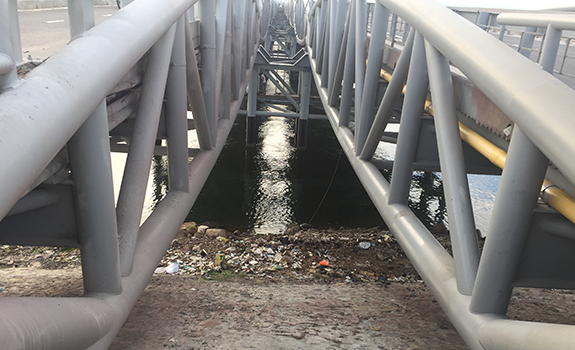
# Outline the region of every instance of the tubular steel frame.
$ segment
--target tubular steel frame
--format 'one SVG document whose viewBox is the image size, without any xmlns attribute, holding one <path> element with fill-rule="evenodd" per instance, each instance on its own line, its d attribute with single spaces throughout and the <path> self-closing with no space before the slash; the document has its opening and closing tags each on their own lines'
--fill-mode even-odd
<svg viewBox="0 0 575 350">
<path fill-rule="evenodd" d="M 85 296 L 76 298 L 0 298 L 0 348 L 9 349 L 107 349 L 122 325 L 201 190 L 223 146 L 244 96 L 260 39 L 267 29 L 272 14 L 269 0 L 140 0 L 124 3 L 122 10 L 94 28 L 92 5 L 82 0 L 70 0 L 69 8 L 72 43 L 21 80 L 16 78 L 16 63 L 21 61 L 19 34 L 15 0 L 3 0 L 0 5 L 0 157 L 6 165 L 0 169 L 0 180 L 5 184 L 0 195 L 0 218 L 5 218 L 0 227 L 0 240 L 5 244 L 77 245 L 81 250 Z M 48 184 L 35 188 L 37 184 L 60 173 L 71 182 L 76 204 L 63 213 L 76 228 L 64 240 L 56 234 L 39 237 L 33 232 L 10 233 L 10 222 L 19 223 L 21 215 L 34 215 L 36 211 L 64 201 Z M 156 141 L 163 132 L 168 143 L 169 191 L 146 221 L 140 225 L 143 204 L 152 156 L 157 149 Z M 127 139 L 129 150 L 117 207 L 114 203 L 110 157 L 110 131 L 131 115 L 135 115 L 132 130 Z M 122 78 L 144 64 L 145 70 L 139 94 L 122 98 L 121 111 L 106 105 L 106 97 L 118 92 L 119 86 L 127 84 Z M 197 64 L 192 27 L 197 27 L 196 21 L 188 22 L 186 12 L 197 3 L 200 8 L 201 46 L 201 72 Z M 188 149 L 188 124 L 194 125 L 200 144 L 199 149 Z M 188 97 L 194 120 L 187 120 Z M 139 87 L 131 86 L 128 92 Z"/>
<path fill-rule="evenodd" d="M 380 213 L 412 262 L 470 348 L 475 349 L 568 349 L 575 345 L 575 330 L 572 326 L 507 320 L 506 314 L 512 290 L 517 281 L 522 255 L 530 235 L 531 222 L 549 161 L 553 163 L 571 184 L 575 183 L 575 140 L 572 135 L 575 125 L 575 92 L 549 74 L 555 60 L 561 29 L 570 28 L 574 15 L 552 18 L 544 16 L 522 19 L 524 25 L 548 27 L 551 37 L 541 60 L 544 71 L 473 24 L 433 1 L 411 0 L 378 0 L 372 13 L 371 36 L 367 60 L 365 65 L 366 0 L 317 0 L 311 6 L 304 1 L 292 1 L 292 22 L 299 38 L 306 38 L 314 78 L 327 115 L 336 136 L 355 171 Z M 457 68 L 515 123 L 510 143 L 486 243 L 480 256 L 461 147 L 460 131 L 456 115 L 450 63 Z M 407 206 L 420 120 L 424 107 L 435 116 L 435 127 L 450 226 L 453 256 L 443 248 Z M 379 28 L 397 20 L 399 16 L 412 30 L 377 112 L 370 92 L 376 89 L 373 78 L 379 76 L 385 39 Z M 371 160 L 406 79 L 405 96 L 391 182 L 386 180 Z M 331 25 L 340 19 L 338 11 L 343 5 L 348 13 L 345 25 Z M 575 280 L 572 265 L 559 266 L 571 282 Z M 427 103 L 428 81 L 433 104 Z M 500 18 L 508 23 L 519 14 Z M 304 8 L 308 10 L 305 17 L 296 17 Z M 549 287 L 548 281 L 532 286 Z M 331 55 L 325 55 L 328 44 Z"/>
<path fill-rule="evenodd" d="M 0 0 L 0 158 L 10 165 L 0 168 L 0 241 L 12 244 L 77 246 L 81 249 L 85 296 L 77 298 L 0 298 L 0 340 L 6 349 L 106 349 L 111 344 L 202 188 L 224 144 L 250 80 L 257 92 L 257 72 L 252 71 L 261 37 L 266 35 L 275 6 L 268 0 L 150 0 L 124 1 L 122 10 L 93 29 L 93 11 L 83 0 L 69 2 L 72 43 L 20 81 L 16 75 L 16 64 L 22 62 L 15 0 Z M 469 347 L 473 349 L 569 349 L 575 344 L 575 330 L 572 326 L 507 320 L 505 316 L 512 289 L 522 268 L 524 248 L 529 245 L 531 221 L 550 160 L 571 184 L 575 183 L 574 92 L 550 75 L 562 29 L 571 29 L 572 18 L 512 18 L 526 25 L 549 27 L 541 61 L 544 71 L 478 27 L 431 0 L 379 0 L 371 7 L 363 0 L 291 0 L 287 11 L 299 45 L 306 45 L 311 65 L 305 84 L 312 74 L 335 135 L 379 212 Z M 514 127 L 487 240 L 480 256 L 466 177 L 452 83 L 450 61 L 515 123 Z M 443 248 L 407 206 L 420 120 L 424 108 L 435 116 L 435 130 L 447 202 L 453 257 Z M 143 224 L 139 223 L 152 154 L 166 150 L 156 145 L 157 138 L 167 139 L 170 191 Z M 406 81 L 404 104 L 391 184 L 371 160 Z M 400 46 L 395 40 L 398 23 L 412 32 L 401 40 L 403 49 L 380 105 L 376 97 L 386 39 L 380 32 L 391 30 L 390 46 Z M 114 205 L 110 160 L 110 142 L 120 137 L 128 143 L 128 158 L 118 204 Z M 11 229 L 53 207 L 61 214 L 51 222 L 61 220 L 72 233 L 21 231 Z M 200 149 L 188 149 L 187 132 L 191 124 L 196 131 Z M 575 286 L 572 266 L 557 266 L 569 278 L 560 285 Z M 140 84 L 124 88 L 134 72 L 146 68 Z M 528 286 L 553 287 L 557 281 L 536 280 Z M 117 131 L 129 119 L 134 119 L 128 136 Z M 128 95 L 108 104 L 107 97 L 128 91 Z M 196 46 L 193 28 L 200 27 L 200 44 Z M 189 21 L 185 15 L 199 14 L 200 22 Z M 366 55 L 367 28 L 372 31 Z M 248 106 L 248 114 L 256 116 L 253 103 Z M 186 119 L 188 102 L 194 119 Z M 195 53 L 199 45 L 201 70 Z M 433 106 L 426 100 L 430 90 Z M 555 253 L 550 247 L 545 257 Z M 189 11 L 197 3 L 200 8 Z"/>
</svg>

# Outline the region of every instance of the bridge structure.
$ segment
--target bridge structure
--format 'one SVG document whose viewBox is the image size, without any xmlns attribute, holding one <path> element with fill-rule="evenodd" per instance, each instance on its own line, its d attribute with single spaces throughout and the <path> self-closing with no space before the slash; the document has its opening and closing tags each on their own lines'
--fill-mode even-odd
<svg viewBox="0 0 575 350">
<path fill-rule="evenodd" d="M 214 165 L 238 113 L 247 114 L 246 146 L 253 146 L 258 114 L 256 107 L 262 74 L 281 91 L 286 100 L 273 104 L 274 114 L 298 118 L 298 148 L 305 149 L 306 120 L 311 117 L 308 107 L 314 84 L 337 140 L 382 217 L 470 349 L 571 349 L 575 343 L 575 329 L 568 325 L 509 320 L 506 315 L 513 287 L 575 289 L 575 161 L 574 117 L 575 97 L 566 66 L 575 16 L 563 11 L 500 14 L 452 10 L 428 0 L 380 0 L 368 4 L 366 0 L 291 0 L 281 3 L 271 0 L 136 0 L 96 27 L 90 1 L 68 1 L 72 42 L 25 77 L 17 78 L 17 66 L 22 60 L 15 0 L 0 1 L 0 157 L 5 165 L 0 170 L 0 240 L 2 244 L 75 247 L 80 248 L 85 295 L 72 298 L 0 298 L 0 338 L 5 349 L 108 349 L 193 204 Z M 413 169 L 442 172 L 452 250 L 446 251 L 407 206 Z M 466 174 L 470 173 L 502 173 L 485 246 L 479 248 Z M 169 167 L 169 190 L 154 212 L 141 224 L 146 185 L 153 154 L 166 154 Z M 114 198 L 109 152 L 122 151 L 128 154 L 118 202 Z M 374 156 L 381 143 L 395 143 L 395 157 L 382 160 Z M 297 89 L 285 82 L 286 71 L 300 76 Z M 187 133 L 194 130 L 199 146 L 190 148 Z M 388 131 L 387 125 L 399 121 L 399 131 Z M 381 168 L 393 171 L 390 182 L 383 176 Z M 248 110 L 239 110 L 247 90 Z"/>
</svg>

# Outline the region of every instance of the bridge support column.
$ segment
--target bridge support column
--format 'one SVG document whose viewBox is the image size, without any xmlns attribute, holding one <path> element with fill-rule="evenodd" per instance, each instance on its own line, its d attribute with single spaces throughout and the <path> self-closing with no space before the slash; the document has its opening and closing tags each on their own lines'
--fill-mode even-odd
<svg viewBox="0 0 575 350">
<path fill-rule="evenodd" d="M 78 224 L 79 240 L 81 245 L 82 267 L 85 293 L 104 293 L 119 294 L 122 290 L 118 240 L 111 167 L 110 150 L 106 104 L 102 102 L 71 139 L 68 144 L 69 155 L 78 203 Z"/>
<path fill-rule="evenodd" d="M 490 224 L 478 271 L 477 277 L 470 304 L 471 312 L 481 314 L 487 313 L 501 315 L 505 315 L 510 301 L 513 285 L 520 267 L 521 258 L 528 236 L 532 213 L 537 201 L 548 164 L 548 160 L 545 156 L 523 133 L 516 124 L 514 128 L 504 169 L 502 174 Z"/>
<path fill-rule="evenodd" d="M 19 61 L 18 60 L 13 41 L 15 40 L 14 35 L 15 30 L 18 34 L 18 41 L 19 39 L 19 29 L 14 27 L 14 17 L 11 10 L 15 3 L 13 5 L 11 1 L 2 1 L 0 4 L 0 91 L 9 86 L 17 80 L 16 66 L 15 61 Z M 19 49 L 20 55 L 20 61 L 21 59 L 21 49 Z"/>
<path fill-rule="evenodd" d="M 309 111 L 309 106 L 311 87 L 311 71 L 305 70 L 302 74 L 301 89 L 300 94 L 301 98 L 300 105 L 300 116 L 296 124 L 296 146 L 297 150 L 305 150 L 307 147 L 308 121 Z"/>
<path fill-rule="evenodd" d="M 428 89 L 428 82 L 427 67 L 425 59 L 424 40 L 420 34 L 416 32 L 407 81 L 404 101 L 400 124 L 400 132 L 398 137 L 390 189 L 388 199 L 388 204 L 407 204 L 411 182 L 413 169 L 413 162 L 415 157 L 422 113 Z"/>
<path fill-rule="evenodd" d="M 257 119 L 256 115 L 257 105 L 257 95 L 259 84 L 259 70 L 256 66 L 252 70 L 250 79 L 248 95 L 248 113 L 246 121 L 246 147 L 255 147 L 257 140 Z"/>
</svg>

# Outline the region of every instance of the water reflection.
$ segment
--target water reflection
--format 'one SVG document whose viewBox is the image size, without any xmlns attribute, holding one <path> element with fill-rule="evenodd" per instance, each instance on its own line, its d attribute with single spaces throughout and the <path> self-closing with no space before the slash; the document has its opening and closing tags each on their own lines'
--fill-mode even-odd
<svg viewBox="0 0 575 350">
<path fill-rule="evenodd" d="M 286 229 L 286 225 L 293 222 L 292 197 L 292 184 L 288 175 L 291 168 L 289 160 L 293 157 L 295 150 L 290 144 L 290 139 L 294 137 L 294 129 L 293 122 L 289 122 L 287 118 L 275 117 L 270 117 L 260 125 L 259 136 L 262 140 L 261 145 L 257 151 L 255 175 L 258 177 L 256 195 L 253 211 L 249 214 L 253 228 L 256 233 L 282 232 Z M 249 188 L 247 192 L 253 192 Z"/>
<path fill-rule="evenodd" d="M 221 154 L 187 219 L 201 223 L 205 222 L 229 229 L 247 229 L 260 233 L 281 233 L 289 224 L 309 222 L 315 212 L 312 225 L 322 227 L 385 227 L 385 224 L 376 210 L 345 156 L 340 157 L 340 147 L 327 121 L 310 120 L 308 150 L 298 153 L 293 146 L 295 120 L 279 117 L 260 118 L 258 141 L 255 149 L 245 149 L 245 118 L 238 117 Z M 439 223 L 448 225 L 441 173 L 414 172 L 412 180 L 409 205 L 417 217 L 430 229 Z M 477 228 L 486 233 L 499 180 L 499 176 L 468 175 Z M 154 201 L 159 201 L 167 191 L 167 158 L 156 156 L 153 163 Z M 395 146 L 378 148 L 377 154 L 380 158 L 392 160 Z M 391 171 L 382 171 L 389 182 Z M 333 176 L 333 184 L 327 188 Z"/>
</svg>

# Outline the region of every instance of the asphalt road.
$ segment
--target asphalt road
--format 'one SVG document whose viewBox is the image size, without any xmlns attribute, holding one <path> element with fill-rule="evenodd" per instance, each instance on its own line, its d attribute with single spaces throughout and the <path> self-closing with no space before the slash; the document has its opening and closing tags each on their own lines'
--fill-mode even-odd
<svg viewBox="0 0 575 350">
<path fill-rule="evenodd" d="M 66 7 L 57 9 L 25 10 L 18 11 L 21 34 L 21 38 L 24 62 L 29 57 L 42 60 L 52 55 L 62 49 L 70 40 L 70 34 L 68 14 Z M 101 23 L 113 14 L 118 11 L 117 7 L 113 6 L 94 7 L 95 19 L 96 24 Z"/>
</svg>

